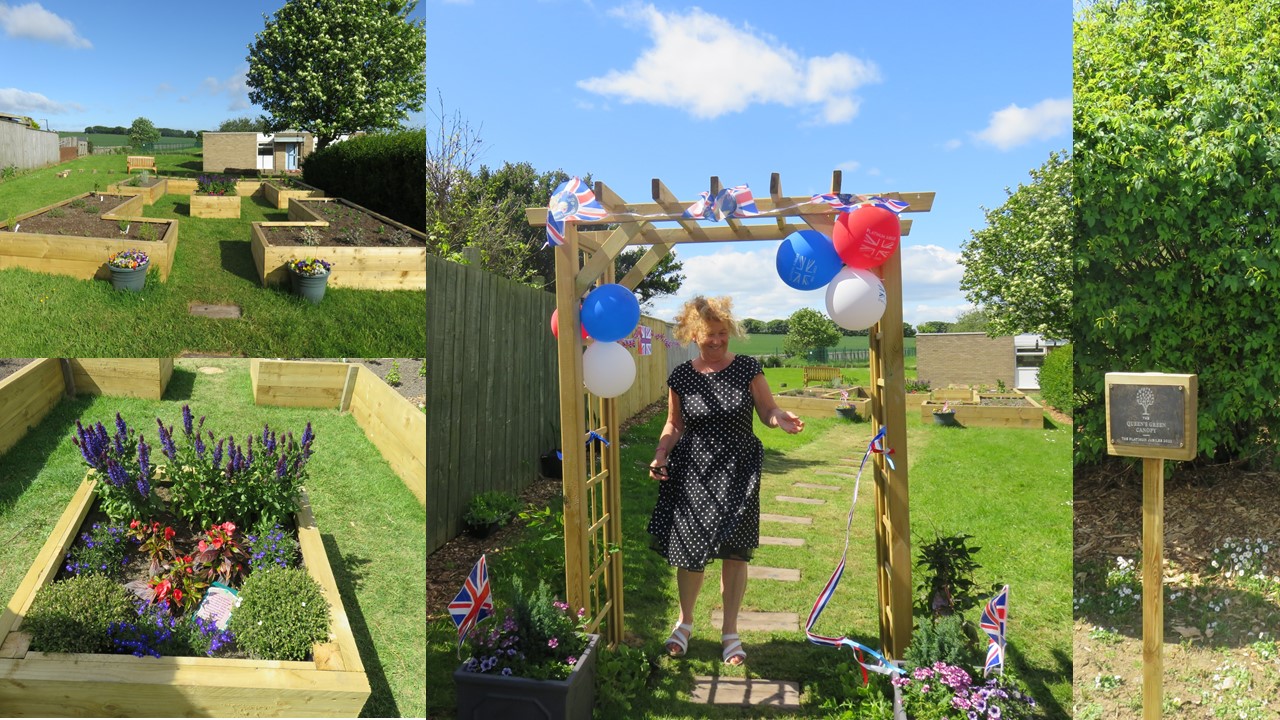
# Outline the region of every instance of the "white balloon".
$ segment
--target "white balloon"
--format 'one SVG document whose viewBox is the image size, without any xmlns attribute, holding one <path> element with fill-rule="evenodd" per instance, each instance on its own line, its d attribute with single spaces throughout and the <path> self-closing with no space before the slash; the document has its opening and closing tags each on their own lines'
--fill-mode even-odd
<svg viewBox="0 0 1280 720">
<path fill-rule="evenodd" d="M 615 342 L 601 342 L 597 341 L 585 350 L 583 357 L 583 367 L 584 383 L 589 391 L 602 398 L 612 398 L 621 395 L 633 384 L 636 374 L 635 361 L 628 349 Z"/>
<path fill-rule="evenodd" d="M 845 267 L 835 277 L 827 287 L 826 300 L 827 311 L 832 320 L 840 327 L 850 330 L 868 329 L 879 321 L 885 310 L 887 303 L 887 296 L 884 286 L 878 276 L 868 270 L 849 267 Z"/>
</svg>

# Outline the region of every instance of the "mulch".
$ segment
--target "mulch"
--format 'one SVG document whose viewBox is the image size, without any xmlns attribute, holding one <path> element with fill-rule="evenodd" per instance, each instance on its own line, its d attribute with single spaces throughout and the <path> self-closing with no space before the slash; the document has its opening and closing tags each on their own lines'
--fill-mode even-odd
<svg viewBox="0 0 1280 720">
<path fill-rule="evenodd" d="M 315 227 L 309 228 L 319 237 L 318 246 L 405 247 L 420 247 L 426 245 L 424 240 L 375 218 L 367 213 L 333 202 L 313 202 L 306 205 L 331 224 L 327 227 Z M 269 242 L 277 246 L 307 246 L 302 240 L 303 227 L 262 227 Z M 354 228 L 359 238 L 353 242 L 351 233 Z M 393 238 L 398 236 L 405 241 L 399 243 L 393 242 Z"/>
</svg>

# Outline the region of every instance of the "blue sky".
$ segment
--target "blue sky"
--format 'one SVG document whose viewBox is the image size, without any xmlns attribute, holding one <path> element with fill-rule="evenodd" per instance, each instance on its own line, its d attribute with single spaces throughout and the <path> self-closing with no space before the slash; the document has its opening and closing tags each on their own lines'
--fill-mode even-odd
<svg viewBox="0 0 1280 720">
<path fill-rule="evenodd" d="M 648 202 L 651 178 L 658 177 L 681 199 L 696 199 L 716 174 L 726 186 L 747 183 L 758 196 L 767 196 L 770 172 L 779 172 L 785 195 L 804 195 L 829 190 L 832 170 L 841 169 L 844 192 L 935 191 L 933 211 L 909 215 L 915 226 L 904 240 L 904 315 L 908 322 L 951 319 L 968 305 L 960 289 L 959 250 L 972 229 L 985 225 L 981 206 L 994 208 L 1055 150 L 1070 147 L 1072 7 L 1066 2 L 1027 2 L 917 3 L 901 14 L 880 3 L 819 6 L 770 2 L 709 3 L 699 6 L 674 2 L 426 0 L 428 108 L 461 113 L 483 140 L 482 164 L 528 161 L 541 171 L 557 169 L 603 181 L 628 201 Z M 677 248 L 687 279 L 678 297 L 657 301 L 650 313 L 668 319 L 680 303 L 698 293 L 733 295 L 739 316 L 776 319 L 807 305 L 825 312 L 824 293 L 792 291 L 778 279 L 773 260 L 777 242 L 684 245 Z"/>
<path fill-rule="evenodd" d="M 215 129 L 223 120 L 242 116 L 257 117 L 263 111 L 249 102 L 246 82 L 248 46 L 264 25 L 264 18 L 284 3 L 235 0 L 208 5 L 137 0 L 133 2 L 89 2 L 82 0 L 43 0 L 39 2 L 0 2 L 0 67 L 5 68 L 0 84 L 0 110 L 30 116 L 52 129 L 82 131 L 87 125 L 128 126 L 139 116 L 148 117 L 156 126 L 188 130 Z M 416 113 L 408 123 L 425 125 L 426 113 Z"/>
</svg>

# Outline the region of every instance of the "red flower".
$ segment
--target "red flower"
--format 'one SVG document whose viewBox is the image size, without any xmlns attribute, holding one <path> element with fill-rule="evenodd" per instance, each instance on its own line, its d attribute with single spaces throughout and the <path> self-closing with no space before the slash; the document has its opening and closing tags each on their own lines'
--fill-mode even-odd
<svg viewBox="0 0 1280 720">
<path fill-rule="evenodd" d="M 140 523 L 137 519 L 133 519 L 130 524 L 130 528 L 132 529 L 136 529 L 139 527 Z"/>
<path fill-rule="evenodd" d="M 212 540 L 214 547 L 220 549 L 223 545 L 224 542 L 221 536 L 215 535 Z"/>
<path fill-rule="evenodd" d="M 236 527 L 234 523 L 228 521 L 223 523 L 222 527 L 226 532 L 230 534 L 235 532 Z"/>
<path fill-rule="evenodd" d="M 183 594 L 182 590 L 179 588 L 173 588 L 173 598 L 175 602 L 181 602 Z"/>
<path fill-rule="evenodd" d="M 170 527 L 166 527 L 164 532 L 164 536 L 167 541 L 172 539 L 175 535 L 175 531 Z"/>
<path fill-rule="evenodd" d="M 207 545 L 206 541 L 202 539 L 198 544 L 198 550 L 203 553 L 207 550 Z"/>
</svg>

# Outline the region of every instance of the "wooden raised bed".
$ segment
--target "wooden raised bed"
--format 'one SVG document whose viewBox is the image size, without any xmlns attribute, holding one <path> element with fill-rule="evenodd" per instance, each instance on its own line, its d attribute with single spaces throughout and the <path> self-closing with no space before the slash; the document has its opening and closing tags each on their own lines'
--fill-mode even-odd
<svg viewBox="0 0 1280 720">
<path fill-rule="evenodd" d="M 272 180 L 267 180 L 262 183 L 262 193 L 267 202 L 279 209 L 284 210 L 288 209 L 290 199 L 324 198 L 324 191 L 294 180 L 295 187 L 290 188 L 278 187 Z"/>
<path fill-rule="evenodd" d="M 77 394 L 95 394 L 157 400 L 162 398 L 173 372 L 173 358 L 76 358 L 69 361 L 74 388 Z"/>
<path fill-rule="evenodd" d="M 237 195 L 228 195 L 222 196 L 214 195 L 192 194 L 190 198 L 189 212 L 192 217 L 230 219 L 239 219 L 241 215 L 241 197 Z"/>
<path fill-rule="evenodd" d="M 426 247 L 378 247 L 325 245 L 316 247 L 271 245 L 262 228 L 279 227 L 327 227 L 329 223 L 305 206 L 312 203 L 334 202 L 362 211 L 387 224 L 406 231 L 425 242 L 426 234 L 342 199 L 316 198 L 308 200 L 293 199 L 289 203 L 289 222 L 256 222 L 251 224 L 251 250 L 259 277 L 264 287 L 289 283 L 286 263 L 291 259 L 306 256 L 320 257 L 334 264 L 328 282 L 329 287 L 386 290 L 426 288 Z"/>
<path fill-rule="evenodd" d="M 36 359 L 13 374 L 0 381 L 0 455 L 14 446 L 30 429 L 38 424 L 64 398 L 65 388 L 62 371 L 58 359 Z"/>
<path fill-rule="evenodd" d="M 932 399 L 921 404 L 921 422 L 932 423 L 932 413 L 943 409 L 944 401 L 955 414 L 955 419 L 961 426 L 978 427 L 1015 427 L 1039 429 L 1044 428 L 1043 407 L 1033 399 L 1018 391 L 1002 393 L 984 393 L 973 390 L 966 390 L 969 394 L 968 399 L 939 399 L 939 392 L 952 396 L 957 389 L 933 390 Z M 1009 400 L 1020 401 L 1018 406 L 983 405 L 981 400 Z"/>
<path fill-rule="evenodd" d="M 84 480 L 0 618 L 0 707 L 11 716 L 91 717 L 97 716 L 356 717 L 370 694 L 370 688 L 324 547 L 305 494 L 296 517 L 303 564 L 320 585 L 331 608 L 333 641 L 315 645 L 312 662 L 269 661 L 199 657 L 136 657 L 129 655 L 44 653 L 29 650 L 30 636 L 21 631 L 21 623 L 38 589 L 50 583 L 96 497 L 96 482 L 91 475 Z"/>
<path fill-rule="evenodd" d="M 847 388 L 799 388 L 782 392 L 774 395 L 774 399 L 780 409 L 796 412 L 819 412 L 829 415 L 835 415 L 836 407 L 842 404 L 841 391 L 846 390 L 850 395 L 848 404 L 855 408 L 860 419 L 870 418 L 871 398 L 865 389 L 858 386 L 852 386 Z"/>
<path fill-rule="evenodd" d="M 151 206 L 161 197 L 171 191 L 168 187 L 169 181 L 164 178 L 156 177 L 157 183 L 148 187 L 142 187 L 126 184 L 129 181 L 122 181 L 108 185 L 107 192 L 112 194 L 138 196 L 142 197 L 145 205 Z"/>
<path fill-rule="evenodd" d="M 359 426 L 406 486 L 425 508 L 426 480 L 426 415 L 368 368 L 356 364 L 250 359 L 250 374 L 255 404 L 291 407 L 319 407 L 350 411 Z"/>
<path fill-rule="evenodd" d="M 23 232 L 20 227 L 22 220 L 87 197 L 93 193 L 84 193 L 16 217 L 15 221 L 19 226 L 18 233 L 0 232 L 0 268 L 21 267 L 35 271 L 86 279 L 111 279 L 106 261 L 111 254 L 130 249 L 142 249 L 149 255 L 151 264 L 158 271 L 161 280 L 167 280 L 173 263 L 178 241 L 178 221 L 138 217 L 145 199 L 130 199 L 109 212 L 101 215 L 101 219 L 151 223 L 158 225 L 158 240 L 149 242 L 127 239 L 102 238 Z"/>
</svg>

